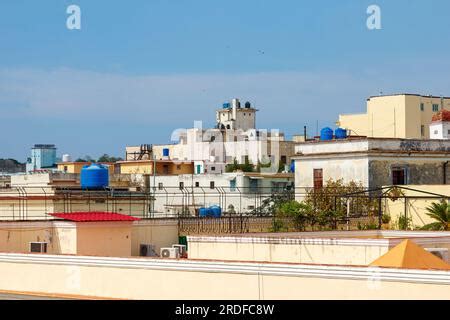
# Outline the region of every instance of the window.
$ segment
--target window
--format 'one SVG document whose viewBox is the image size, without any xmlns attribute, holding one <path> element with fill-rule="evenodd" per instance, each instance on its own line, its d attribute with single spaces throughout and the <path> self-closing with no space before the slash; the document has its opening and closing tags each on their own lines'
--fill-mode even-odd
<svg viewBox="0 0 450 320">
<path fill-rule="evenodd" d="M 438 130 L 435 130 L 434 133 L 436 136 L 438 134 Z"/>
<path fill-rule="evenodd" d="M 215 187 L 215 182 L 214 181 L 210 181 L 210 189 L 214 189 Z"/>
<path fill-rule="evenodd" d="M 200 187 L 200 183 L 199 182 L 195 182 L 195 186 L 196 188 Z"/>
<path fill-rule="evenodd" d="M 158 183 L 158 188 L 159 190 L 163 190 L 163 183 L 159 182 L 161 183 Z"/>
<path fill-rule="evenodd" d="M 211 171 L 215 171 L 216 169 L 215 165 L 214 167 L 213 165 L 211 168 Z"/>
<path fill-rule="evenodd" d="M 448 130 L 448 135 L 450 135 L 450 130 Z"/>
<path fill-rule="evenodd" d="M 181 165 L 177 165 L 176 169 L 177 167 L 177 170 L 181 170 Z"/>
<path fill-rule="evenodd" d="M 68 170 L 68 166 L 64 166 L 64 172 L 67 172 Z"/>
<path fill-rule="evenodd" d="M 167 165 L 163 165 L 163 173 L 165 174 L 169 174 L 169 166 Z"/>
<path fill-rule="evenodd" d="M 323 169 L 314 169 L 313 176 L 314 185 L 314 189 L 322 189 L 323 187 Z"/>
<path fill-rule="evenodd" d="M 433 112 L 438 112 L 439 110 L 439 105 L 437 104 L 433 104 L 432 107 Z"/>
<path fill-rule="evenodd" d="M 395 185 L 406 185 L 406 170 L 407 169 L 403 168 L 395 167 L 397 168 L 392 168 L 392 184 Z"/>
<path fill-rule="evenodd" d="M 259 188 L 258 181 L 257 179 L 250 179 L 250 192 L 255 193 L 259 192 L 258 191 L 258 186 Z"/>
<path fill-rule="evenodd" d="M 424 107 L 424 103 L 421 103 L 420 106 L 420 110 L 423 112 L 425 108 Z"/>
<path fill-rule="evenodd" d="M 231 181 L 230 179 L 230 191 L 236 191 L 236 179 L 232 179 Z"/>
<path fill-rule="evenodd" d="M 30 245 L 30 252 L 33 253 L 47 253 L 47 243 L 41 242 L 31 242 Z"/>
<path fill-rule="evenodd" d="M 421 135 L 422 137 L 425 136 L 425 126 L 423 125 L 421 125 Z"/>
<path fill-rule="evenodd" d="M 184 182 L 179 182 L 179 186 L 180 190 L 183 190 L 184 188 Z"/>
<path fill-rule="evenodd" d="M 287 162 L 287 157 L 284 155 L 285 156 L 281 156 L 281 164 L 285 165 Z"/>
</svg>

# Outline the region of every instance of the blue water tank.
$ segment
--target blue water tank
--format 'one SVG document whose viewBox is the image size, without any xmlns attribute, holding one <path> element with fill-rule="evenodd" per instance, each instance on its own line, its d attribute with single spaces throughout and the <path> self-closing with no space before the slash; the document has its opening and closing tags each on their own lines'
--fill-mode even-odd
<svg viewBox="0 0 450 320">
<path fill-rule="evenodd" d="M 205 208 L 203 207 L 199 209 L 199 217 L 205 218 L 206 217 L 210 217 L 211 215 L 211 210 L 209 208 Z"/>
<path fill-rule="evenodd" d="M 107 167 L 103 165 L 94 163 L 94 164 L 84 166 L 81 171 L 80 178 L 80 184 L 83 189 L 103 189 L 109 185 L 109 172 Z"/>
<path fill-rule="evenodd" d="M 220 206 L 214 205 L 215 206 L 210 206 L 209 209 L 211 212 L 212 217 L 216 218 L 220 218 L 222 213 L 222 210 Z"/>
<path fill-rule="evenodd" d="M 293 173 L 295 173 L 295 161 L 293 160 L 292 159 L 290 167 L 290 171 Z"/>
<path fill-rule="evenodd" d="M 346 139 L 347 137 L 347 131 L 345 129 L 339 128 L 335 130 L 335 138 L 338 139 Z"/>
<path fill-rule="evenodd" d="M 329 141 L 329 140 L 333 140 L 333 130 L 331 128 L 327 127 L 326 127 L 322 129 L 320 135 L 320 140 Z"/>
<path fill-rule="evenodd" d="M 165 157 L 169 157 L 169 149 L 168 148 L 164 148 L 163 151 L 163 156 Z"/>
<path fill-rule="evenodd" d="M 224 103 L 223 106 L 224 109 L 226 109 L 230 108 L 230 103 Z"/>
</svg>

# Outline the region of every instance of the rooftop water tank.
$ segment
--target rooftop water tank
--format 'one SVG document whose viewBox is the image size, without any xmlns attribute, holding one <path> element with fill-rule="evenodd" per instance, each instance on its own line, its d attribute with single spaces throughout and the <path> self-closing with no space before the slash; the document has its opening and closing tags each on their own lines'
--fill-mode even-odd
<svg viewBox="0 0 450 320">
<path fill-rule="evenodd" d="M 209 209 L 211 213 L 211 216 L 215 218 L 220 218 L 222 213 L 222 210 L 220 206 L 216 205 L 212 206 L 210 206 Z"/>
<path fill-rule="evenodd" d="M 64 154 L 62 157 L 62 162 L 71 162 L 71 156 L 68 154 Z"/>
<path fill-rule="evenodd" d="M 223 108 L 226 109 L 230 108 L 230 103 L 223 103 Z"/>
<path fill-rule="evenodd" d="M 199 217 L 205 218 L 206 217 L 210 217 L 211 215 L 211 210 L 209 208 L 205 208 L 203 207 L 199 209 Z"/>
<path fill-rule="evenodd" d="M 169 157 L 169 152 L 170 154 L 169 149 L 170 148 L 164 148 L 163 151 L 163 157 Z"/>
<path fill-rule="evenodd" d="M 84 166 L 81 171 L 80 176 L 80 184 L 83 189 L 103 189 L 109 185 L 109 172 L 107 167 L 103 165 L 94 163 L 94 164 Z"/>
<path fill-rule="evenodd" d="M 326 127 L 322 129 L 320 135 L 320 140 L 326 141 L 333 140 L 333 130 L 331 128 L 327 127 Z"/>
<path fill-rule="evenodd" d="M 338 139 L 346 139 L 347 137 L 347 131 L 345 129 L 339 128 L 335 130 L 335 138 Z"/>
<path fill-rule="evenodd" d="M 295 160 L 291 161 L 290 170 L 292 173 L 295 173 L 295 161 L 293 161 Z"/>
<path fill-rule="evenodd" d="M 250 107 L 251 109 L 251 103 L 247 101 L 245 104 L 245 108 L 249 109 Z"/>
</svg>

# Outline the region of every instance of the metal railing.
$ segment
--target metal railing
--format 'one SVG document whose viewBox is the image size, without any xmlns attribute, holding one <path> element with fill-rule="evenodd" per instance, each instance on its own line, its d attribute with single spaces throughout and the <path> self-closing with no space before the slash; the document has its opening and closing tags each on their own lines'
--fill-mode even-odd
<svg viewBox="0 0 450 320">
<path fill-rule="evenodd" d="M 414 205 L 420 202 L 427 204 L 449 198 L 445 195 L 428 193 L 403 187 L 395 187 L 416 192 L 413 196 L 399 195 L 393 199 L 391 192 L 392 187 L 346 193 L 339 189 L 323 191 L 304 188 L 241 187 L 219 186 L 211 187 L 183 187 L 175 186 L 156 188 L 138 188 L 134 191 L 124 188 L 108 188 L 101 190 L 85 190 L 75 187 L 49 187 L 28 187 L 0 188 L 0 220 L 42 220 L 53 219 L 50 213 L 64 213 L 86 211 L 90 212 L 97 211 L 115 212 L 134 216 L 145 219 L 170 218 L 179 220 L 180 233 L 225 233 L 264 232 L 286 230 L 292 231 L 333 230 L 357 230 L 381 228 L 383 224 L 383 214 L 390 214 L 394 208 L 406 217 L 415 209 Z M 308 200 L 312 214 L 305 218 L 293 218 L 277 215 L 274 204 L 294 200 L 300 201 Z M 222 208 L 222 217 L 217 219 L 198 217 L 199 208 L 217 205 Z M 329 213 L 330 217 L 320 218 L 321 213 Z"/>
</svg>

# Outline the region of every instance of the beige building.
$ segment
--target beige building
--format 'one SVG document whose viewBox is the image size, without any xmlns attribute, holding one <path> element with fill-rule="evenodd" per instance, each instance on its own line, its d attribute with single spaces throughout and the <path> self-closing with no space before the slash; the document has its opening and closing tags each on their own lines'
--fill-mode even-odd
<svg viewBox="0 0 450 320">
<path fill-rule="evenodd" d="M 386 95 L 370 97 L 367 101 L 367 113 L 359 114 L 340 115 L 337 124 L 340 127 L 351 131 L 351 135 L 374 137 L 401 138 L 412 139 L 430 139 L 429 126 L 432 121 L 433 114 L 443 109 L 450 110 L 450 97 L 427 96 L 412 94 L 399 94 L 397 95 Z"/>
</svg>

